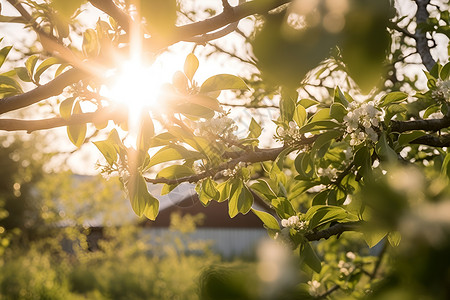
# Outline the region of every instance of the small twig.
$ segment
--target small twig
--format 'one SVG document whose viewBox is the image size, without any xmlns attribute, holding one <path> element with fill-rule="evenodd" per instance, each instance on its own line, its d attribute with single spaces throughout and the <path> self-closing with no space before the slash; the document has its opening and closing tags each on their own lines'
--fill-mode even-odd
<svg viewBox="0 0 450 300">
<path fill-rule="evenodd" d="M 337 290 L 341 288 L 340 287 L 339 285 L 336 285 L 334 286 L 322 294 L 316 297 L 317 299 L 321 299 L 325 298 Z"/>
<path fill-rule="evenodd" d="M 381 263 L 388 246 L 388 241 L 385 240 L 384 243 L 383 247 L 379 255 L 378 256 L 378 260 L 377 260 L 373 270 L 370 274 L 370 278 L 373 279 L 375 278 L 379 269 L 381 265 Z"/>
<path fill-rule="evenodd" d="M 423 64 L 430 73 L 436 62 L 431 55 L 429 46 L 428 45 L 428 39 L 426 36 L 426 31 L 420 28 L 420 24 L 424 24 L 428 21 L 429 14 L 427 10 L 427 7 L 431 0 L 415 0 L 417 7 L 416 17 L 417 27 L 415 35 L 416 37 L 416 47 L 419 54 L 422 60 Z"/>
</svg>

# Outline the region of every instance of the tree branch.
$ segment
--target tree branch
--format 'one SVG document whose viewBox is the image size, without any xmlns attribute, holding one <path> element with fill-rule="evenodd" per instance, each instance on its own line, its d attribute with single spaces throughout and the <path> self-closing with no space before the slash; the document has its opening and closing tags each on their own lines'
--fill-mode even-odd
<svg viewBox="0 0 450 300">
<path fill-rule="evenodd" d="M 41 100 L 46 99 L 53 96 L 59 95 L 63 90 L 66 87 L 77 82 L 85 77 L 86 77 L 86 73 L 78 69 L 73 68 L 63 73 L 54 79 L 43 85 L 37 87 L 25 93 L 0 99 L 0 115 L 4 113 L 22 108 L 38 102 Z"/>
<path fill-rule="evenodd" d="M 356 231 L 361 227 L 362 223 L 361 221 L 356 221 L 358 222 L 338 223 L 330 226 L 329 228 L 325 229 L 315 232 L 305 234 L 305 237 L 310 241 L 317 241 L 323 238 L 323 239 L 327 239 L 335 235 L 339 235 L 346 231 Z"/>
<path fill-rule="evenodd" d="M 417 130 L 422 130 L 435 132 L 450 126 L 450 117 L 444 116 L 443 118 L 439 119 L 416 120 L 408 121 L 391 121 L 391 131 L 400 133 L 408 131 Z"/>
<path fill-rule="evenodd" d="M 425 24 L 428 20 L 429 14 L 427 10 L 427 7 L 431 0 L 415 0 L 417 7 L 416 17 L 417 27 L 415 35 L 416 39 L 416 47 L 419 54 L 422 60 L 423 64 L 430 73 L 436 62 L 431 55 L 429 46 L 428 45 L 428 40 L 426 36 L 426 31 L 420 28 L 421 24 Z"/>
<path fill-rule="evenodd" d="M 154 179 L 148 178 L 144 178 L 147 182 L 155 184 L 178 184 L 184 182 L 191 182 L 189 183 L 197 182 L 202 179 L 215 175 L 223 170 L 232 169 L 240 162 L 255 163 L 267 161 L 274 161 L 282 151 L 288 148 L 287 146 L 282 146 L 282 147 L 266 149 L 261 149 L 257 148 L 253 151 L 246 152 L 244 151 L 240 152 L 236 152 L 236 155 L 227 154 L 234 157 L 230 160 L 221 164 L 215 168 L 207 170 L 201 173 L 184 177 L 176 178 L 158 178 Z M 316 136 L 308 138 L 304 138 L 296 143 L 296 147 L 297 146 L 312 144 L 316 140 Z M 297 149 L 292 148 L 292 152 Z"/>
<path fill-rule="evenodd" d="M 265 13 L 284 4 L 293 1 L 291 0 L 261 0 L 257 1 L 250 1 L 237 6 L 226 9 L 221 13 L 208 19 L 176 27 L 171 38 L 155 46 L 158 48 L 163 48 L 179 41 L 183 41 L 196 36 L 200 36 L 213 31 L 217 30 L 251 15 Z M 155 48 L 154 39 L 150 38 L 145 41 L 151 50 Z"/>
<path fill-rule="evenodd" d="M 17 131 L 24 130 L 30 133 L 37 130 L 43 130 L 70 125 L 102 122 L 112 120 L 120 122 L 126 120 L 127 115 L 123 113 L 123 111 L 116 109 L 115 110 L 104 108 L 106 109 L 99 110 L 95 112 L 71 115 L 73 117 L 66 119 L 60 117 L 36 120 L 1 119 L 0 120 L 0 130 L 11 131 Z"/>
<path fill-rule="evenodd" d="M 426 135 L 418 138 L 410 142 L 410 144 L 418 144 L 431 146 L 436 147 L 450 147 L 450 135 L 446 134 L 448 135 L 437 136 L 431 135 Z"/>
<path fill-rule="evenodd" d="M 112 0 L 89 0 L 89 1 L 93 6 L 109 15 L 110 16 L 117 21 L 120 26 L 128 33 L 130 29 L 130 25 L 133 21 L 128 14 L 127 14 L 118 7 L 116 6 Z"/>
</svg>

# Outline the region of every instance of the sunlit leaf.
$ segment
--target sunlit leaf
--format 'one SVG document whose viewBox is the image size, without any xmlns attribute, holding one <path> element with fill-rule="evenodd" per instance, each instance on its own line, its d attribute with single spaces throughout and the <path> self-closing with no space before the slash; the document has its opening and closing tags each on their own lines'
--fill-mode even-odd
<svg viewBox="0 0 450 300">
<path fill-rule="evenodd" d="M 268 229 L 276 230 L 280 230 L 280 227 L 278 221 L 272 215 L 268 213 L 263 211 L 259 211 L 254 209 L 251 209 L 254 214 L 263 222 L 264 226 Z"/>
<path fill-rule="evenodd" d="M 26 68 L 24 67 L 15 68 L 15 70 L 17 75 L 22 81 L 27 82 L 31 82 L 31 79 Z"/>
<path fill-rule="evenodd" d="M 261 135 L 262 129 L 260 125 L 252 118 L 249 127 L 249 133 L 247 137 L 248 138 L 257 138 Z"/>
<path fill-rule="evenodd" d="M 44 71 L 45 71 L 50 67 L 55 64 L 59 63 L 59 59 L 58 59 L 54 57 L 51 57 L 45 60 L 36 68 L 34 76 L 34 80 L 39 83 L 40 77 Z"/>
<path fill-rule="evenodd" d="M 70 140 L 76 147 L 80 147 L 83 143 L 85 139 L 86 136 L 87 126 L 86 124 L 73 124 L 75 125 L 71 125 L 67 126 L 67 130 L 68 136 Z M 77 114 L 82 113 L 81 108 L 79 102 L 76 102 L 73 110 L 73 114 Z"/>
<path fill-rule="evenodd" d="M 202 85 L 200 89 L 200 93 L 206 93 L 214 91 L 225 90 L 233 89 L 244 90 L 248 89 L 248 87 L 244 81 L 239 77 L 233 75 L 227 74 L 218 74 L 220 75 L 215 75 L 207 79 Z"/>
<path fill-rule="evenodd" d="M 307 117 L 307 113 L 305 107 L 301 105 L 297 105 L 294 112 L 293 119 L 299 127 L 301 127 L 305 124 Z"/>
<path fill-rule="evenodd" d="M 10 77 L 0 75 L 0 94 L 4 94 L 6 96 L 10 96 L 23 93 L 23 91 L 20 85 L 17 81 Z"/>
<path fill-rule="evenodd" d="M 199 64 L 199 62 L 196 56 L 192 53 L 190 53 L 186 58 L 184 66 L 184 72 L 189 80 L 193 80 L 192 79 L 196 72 L 198 68 Z"/>
<path fill-rule="evenodd" d="M 164 178 L 171 179 L 180 178 L 192 175 L 194 174 L 194 171 L 190 168 L 186 166 L 182 165 L 172 165 L 162 170 L 157 174 L 156 178 Z"/>
<path fill-rule="evenodd" d="M 117 159 L 117 152 L 113 144 L 109 140 L 106 140 L 102 141 L 92 142 L 97 147 L 104 157 L 109 165 L 112 166 L 113 164 Z"/>
<path fill-rule="evenodd" d="M 26 68 L 29 74 L 29 77 L 32 78 L 34 74 L 35 66 L 38 60 L 38 56 L 36 55 L 32 55 L 26 60 L 25 65 Z"/>
<path fill-rule="evenodd" d="M 405 93 L 401 92 L 391 92 L 384 96 L 381 100 L 381 106 L 386 106 L 392 103 L 397 103 L 402 101 L 406 99 L 409 96 Z"/>
<path fill-rule="evenodd" d="M 400 244 L 401 240 L 401 236 L 400 232 L 396 231 L 392 231 L 394 232 L 389 232 L 388 236 L 388 240 L 389 242 L 392 247 L 396 247 Z"/>
<path fill-rule="evenodd" d="M 88 29 L 84 32 L 83 37 L 83 42 L 82 46 L 83 54 L 87 57 L 94 57 L 98 55 L 99 51 L 99 43 L 96 32 L 92 29 Z"/>
<path fill-rule="evenodd" d="M 199 152 L 191 151 L 179 145 L 170 145 L 159 150 L 155 155 L 151 157 L 150 164 L 147 166 L 149 167 L 165 162 L 176 160 L 185 159 L 199 159 L 203 157 Z"/>
<path fill-rule="evenodd" d="M 59 107 L 61 117 L 67 120 L 68 119 L 70 118 L 72 114 L 72 110 L 74 102 L 76 98 L 77 97 L 71 97 L 64 100 L 60 103 L 60 109 Z"/>
<path fill-rule="evenodd" d="M 152 139 L 154 135 L 154 125 L 152 120 L 148 112 L 143 112 L 141 115 L 141 120 L 140 125 L 137 142 L 137 150 L 141 150 L 146 152 L 150 147 Z"/>
<path fill-rule="evenodd" d="M 12 48 L 12 46 L 7 46 L 3 48 L 0 51 L 0 67 L 2 66 L 5 61 L 7 56 Z"/>
</svg>

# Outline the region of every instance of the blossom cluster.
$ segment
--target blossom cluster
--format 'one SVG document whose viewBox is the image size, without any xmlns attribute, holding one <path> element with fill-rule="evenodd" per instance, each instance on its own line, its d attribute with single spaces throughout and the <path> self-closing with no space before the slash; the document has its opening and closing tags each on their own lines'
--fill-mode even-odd
<svg viewBox="0 0 450 300">
<path fill-rule="evenodd" d="M 369 138 L 371 141 L 375 142 L 378 140 L 378 136 L 376 132 L 373 127 L 378 127 L 381 121 L 381 111 L 376 108 L 373 101 L 370 101 L 366 103 L 360 103 L 356 101 L 352 101 L 349 105 L 350 110 L 344 118 L 344 124 L 347 126 L 346 130 L 348 134 L 350 134 L 351 139 L 350 141 L 350 145 L 353 146 L 360 144 Z"/>
<path fill-rule="evenodd" d="M 286 228 L 291 228 L 299 230 L 303 230 L 307 229 L 308 223 L 307 221 L 303 221 L 297 216 L 292 216 L 287 219 L 282 219 L 281 221 L 281 225 Z"/>
<path fill-rule="evenodd" d="M 335 178 L 336 178 L 338 170 L 334 168 L 328 167 L 324 169 L 322 168 L 318 168 L 317 170 L 317 174 L 321 177 L 327 177 L 331 180 L 333 180 Z"/>
<path fill-rule="evenodd" d="M 436 83 L 436 87 L 432 92 L 432 96 L 436 101 L 443 102 L 450 102 L 450 80 L 438 80 Z"/>
<path fill-rule="evenodd" d="M 233 169 L 226 169 L 222 172 L 223 176 L 232 177 L 234 177 L 240 169 L 246 167 L 252 163 L 240 162 L 238 164 L 237 163 Z"/>
<path fill-rule="evenodd" d="M 286 130 L 282 127 L 278 127 L 276 131 L 276 132 L 280 139 L 284 140 L 285 141 L 294 140 L 292 141 L 297 141 L 301 140 L 302 134 L 300 134 L 299 129 L 296 124 L 295 122 L 291 121 L 290 123 L 289 121 L 289 126 Z"/>
<path fill-rule="evenodd" d="M 195 123 L 194 127 L 195 127 L 195 135 L 215 140 L 219 137 L 225 140 L 235 141 L 237 138 L 234 131 L 237 131 L 238 127 L 233 120 L 225 115 L 222 115 L 218 117 L 208 120 L 201 122 Z"/>
<path fill-rule="evenodd" d="M 308 281 L 307 283 L 309 286 L 309 290 L 308 290 L 310 295 L 314 297 L 319 296 L 319 291 L 321 284 L 321 283 L 316 280 L 311 280 L 313 281 Z"/>
<path fill-rule="evenodd" d="M 350 275 L 355 269 L 356 267 L 353 261 L 356 257 L 356 255 L 352 252 L 347 252 L 346 255 L 346 257 L 351 261 L 347 262 L 343 261 L 345 260 L 340 260 L 338 264 L 339 272 L 345 276 L 346 276 Z"/>
</svg>

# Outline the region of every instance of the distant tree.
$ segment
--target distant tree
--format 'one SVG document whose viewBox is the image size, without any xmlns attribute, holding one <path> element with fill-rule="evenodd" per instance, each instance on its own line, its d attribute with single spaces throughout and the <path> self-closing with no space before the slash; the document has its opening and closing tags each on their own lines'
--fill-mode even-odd
<svg viewBox="0 0 450 300">
<path fill-rule="evenodd" d="M 448 62 L 449 4 L 445 1 L 296 0 L 262 0 L 200 4 L 196 1 L 167 1 L 57 0 L 40 2 L 8 0 L 21 16 L 1 16 L 0 22 L 25 24 L 23 31 L 36 37 L 37 45 L 19 47 L 21 59 L 7 61 L 11 46 L 0 49 L 0 64 L 10 68 L 0 75 L 0 114 L 8 113 L 12 118 L 0 118 L 0 129 L 6 131 L 34 131 L 66 126 L 69 138 L 78 148 L 92 139 L 105 159 L 102 173 L 119 175 L 137 215 L 156 219 L 160 203 L 147 189 L 147 183 L 163 184 L 163 194 L 184 182 L 195 183 L 200 200 L 205 206 L 211 201 L 228 201 L 229 217 L 252 212 L 260 218 L 272 237 L 299 251 L 305 281 L 299 288 L 318 298 L 362 297 L 374 291 L 373 297 L 417 298 L 421 296 L 448 299 L 450 284 L 444 261 L 449 242 L 450 208 L 448 199 L 450 102 L 450 66 Z M 138 115 L 131 104 L 137 97 L 149 102 L 149 94 L 135 94 L 142 84 L 154 87 L 155 75 L 147 77 L 137 72 L 122 76 L 123 62 L 140 56 L 137 65 L 151 64 L 176 44 L 191 43 L 193 49 L 171 82 L 162 87 L 155 105 L 140 104 Z M 219 55 L 241 66 L 246 74 L 212 76 L 200 84 L 194 79 L 201 57 Z M 19 118 L 11 112 L 24 108 L 38 112 L 36 102 L 49 109 L 51 116 L 33 120 Z M 86 28 L 80 12 L 95 7 L 103 14 L 93 28 Z M 234 116 L 245 109 L 249 112 L 247 132 L 241 135 Z M 108 96 L 102 91 L 115 80 L 116 84 L 127 81 L 128 90 Z M 255 197 L 261 197 L 273 210 L 271 214 L 251 208 Z M 383 263 L 385 252 L 397 259 L 391 270 Z M 368 253 L 361 245 L 361 240 L 371 247 L 378 245 L 384 250 Z M 234 91 L 234 96 L 218 97 L 224 89 Z M 237 49 L 228 46 L 236 40 L 242 41 Z M 387 252 L 388 244 L 399 247 Z M 273 136 L 264 135 L 272 126 Z M 23 93 L 23 86 L 35 86 Z M 271 147 L 261 149 L 260 141 Z M 377 286 L 381 276 L 387 279 Z"/>
</svg>

